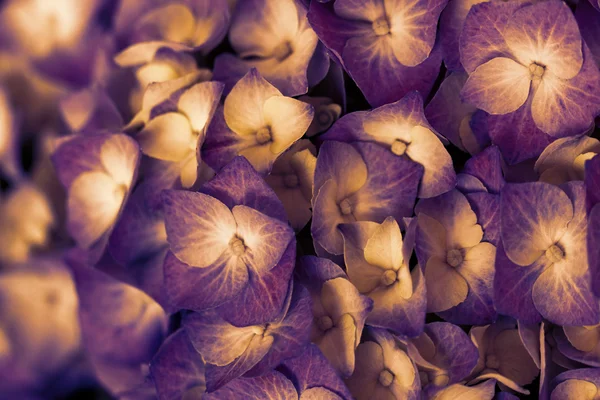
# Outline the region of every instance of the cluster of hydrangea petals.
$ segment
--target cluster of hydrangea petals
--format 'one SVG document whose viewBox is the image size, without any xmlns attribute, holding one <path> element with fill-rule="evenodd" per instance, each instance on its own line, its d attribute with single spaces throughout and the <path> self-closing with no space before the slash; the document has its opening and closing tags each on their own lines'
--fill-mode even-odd
<svg viewBox="0 0 600 400">
<path fill-rule="evenodd" d="M 598 400 L 600 395 L 600 0 L 0 0 L 0 399 L 112 398 L 123 400 Z"/>
</svg>

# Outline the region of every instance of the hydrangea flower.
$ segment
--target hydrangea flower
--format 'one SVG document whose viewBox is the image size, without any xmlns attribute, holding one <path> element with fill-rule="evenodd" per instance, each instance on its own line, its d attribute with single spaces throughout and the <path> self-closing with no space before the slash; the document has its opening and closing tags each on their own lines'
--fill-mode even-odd
<svg viewBox="0 0 600 400">
<path fill-rule="evenodd" d="M 274 164 L 272 171 L 265 179 L 265 180 L 275 192 L 285 207 L 287 215 L 291 225 L 296 231 L 300 231 L 309 221 L 312 215 L 311 205 L 314 182 L 314 173 L 316 166 L 315 147 L 307 140 L 301 140 L 294 144 L 291 148 L 280 156 Z"/>
<path fill-rule="evenodd" d="M 168 292 L 173 305 L 183 308 L 201 310 L 221 305 L 239 294 L 250 282 L 251 276 L 260 275 L 269 271 L 277 265 L 294 236 L 292 230 L 282 222 L 244 205 L 238 205 L 230 209 L 218 199 L 205 194 L 182 191 L 165 191 L 163 197 L 167 237 L 171 249 L 166 262 Z M 202 294 L 197 292 L 198 286 L 203 288 Z"/>
<path fill-rule="evenodd" d="M 200 310 L 222 304 L 219 312 L 234 323 L 249 325 L 263 323 L 277 316 L 284 304 L 295 259 L 295 243 L 293 230 L 288 226 L 284 208 L 274 193 L 244 158 L 237 157 L 211 180 L 200 188 L 201 193 L 178 191 L 165 193 L 165 199 L 173 204 L 165 206 L 167 237 L 172 249 L 165 259 L 165 285 L 168 299 L 177 308 Z M 212 253 L 206 253 L 204 245 L 197 241 L 200 237 L 211 243 Z M 195 243 L 200 252 L 189 251 L 188 243 Z M 221 233 L 226 233 L 230 227 L 232 236 L 226 239 Z M 222 223 L 233 219 L 236 225 L 227 225 Z M 213 205 L 214 209 L 202 209 L 205 204 Z M 236 275 L 216 275 L 231 271 Z M 243 232 L 243 237 L 237 237 L 238 229 Z M 198 287 L 204 287 L 203 293 L 198 293 Z M 238 216 L 244 223 L 237 225 Z M 237 256 L 232 250 L 241 251 Z M 222 259 L 211 259 L 220 255 Z M 213 226 L 211 220 L 219 223 Z"/>
<path fill-rule="evenodd" d="M 414 362 L 399 345 L 396 338 L 384 329 L 368 328 L 368 339 L 359 345 L 356 350 L 356 367 L 352 376 L 345 381 L 352 394 L 357 400 L 378 399 L 400 399 L 415 400 L 421 398 L 420 378 Z"/>
<path fill-rule="evenodd" d="M 424 328 L 427 299 L 425 281 L 419 266 L 410 271 L 409 264 L 414 245 L 414 231 L 416 220 L 411 225 L 412 235 L 407 231 L 404 242 L 398 223 L 389 216 L 382 224 L 366 221 L 339 225 L 344 239 L 344 259 L 349 279 L 360 292 L 373 300 L 373 309 L 369 314 L 366 321 L 369 325 L 389 329 L 403 336 L 418 336 Z"/>
<path fill-rule="evenodd" d="M 411 92 L 397 102 L 379 107 L 371 111 L 363 111 L 347 114 L 335 123 L 332 127 L 322 138 L 328 140 L 351 142 L 357 141 L 378 143 L 385 147 L 395 155 L 406 158 L 423 166 L 424 171 L 419 190 L 419 197 L 432 197 L 448 191 L 455 185 L 455 175 L 450 156 L 444 147 L 440 137 L 429 124 L 425 118 L 422 97 L 416 92 Z"/>
<path fill-rule="evenodd" d="M 462 32 L 461 47 L 461 61 L 469 76 L 461 93 L 463 99 L 493 115 L 489 119 L 491 140 L 500 146 L 509 163 L 513 164 L 539 154 L 549 139 L 542 134 L 554 137 L 577 135 L 592 127 L 594 117 L 600 113 L 600 102 L 596 94 L 600 85 L 600 74 L 586 45 L 582 41 L 578 26 L 568 6 L 561 1 L 553 0 L 529 5 L 522 5 L 518 2 L 502 3 L 482 3 L 472 7 Z M 513 130 L 516 121 L 522 125 L 517 130 Z"/>
<path fill-rule="evenodd" d="M 23 183 L 16 187 L 4 198 L 0 199 L 0 240 L 3 244 L 0 250 L 0 261 L 10 263 L 26 262 L 33 251 L 47 246 L 50 241 L 50 229 L 56 225 L 57 221 L 48 199 L 37 187 L 30 183 Z"/>
<path fill-rule="evenodd" d="M 582 182 L 570 182 L 560 187 L 540 182 L 519 184 L 507 184 L 501 192 L 501 235 L 502 243 L 497 253 L 494 295 L 498 311 L 527 322 L 537 322 L 544 318 L 557 324 L 574 325 L 591 325 L 600 322 L 598 302 L 592 291 L 586 248 L 587 220 L 585 208 L 585 188 Z"/>
<path fill-rule="evenodd" d="M 455 325 L 443 322 L 434 322 L 426 325 L 424 331 L 419 337 L 408 340 L 407 349 L 408 354 L 418 367 L 421 384 L 426 394 L 461 381 L 466 378 L 477 364 L 478 356 L 478 350 L 463 330 Z"/>
<path fill-rule="evenodd" d="M 585 136 L 571 137 L 558 139 L 549 145 L 542 153 L 535 163 L 535 170 L 540 176 L 540 181 L 559 185 L 569 181 L 584 180 L 584 170 L 585 162 L 593 157 L 600 152 L 600 140 Z"/>
<path fill-rule="evenodd" d="M 372 308 L 373 302 L 365 296 L 361 295 L 355 286 L 350 282 L 342 269 L 330 260 L 311 256 L 305 256 L 300 260 L 299 271 L 300 280 L 309 290 L 312 300 L 312 311 L 313 317 L 311 335 L 311 342 L 316 343 L 329 361 L 342 377 L 349 377 L 354 370 L 355 363 L 354 352 L 359 343 L 366 318 Z"/>
<path fill-rule="evenodd" d="M 257 171 L 264 174 L 269 173 L 276 159 L 305 133 L 313 119 L 314 111 L 312 106 L 298 100 L 283 96 L 281 92 L 262 77 L 256 69 L 251 69 L 243 78 L 238 81 L 226 98 L 223 107 L 219 107 L 211 124 L 208 129 L 206 142 L 202 150 L 202 157 L 216 172 L 237 155 L 245 156 Z"/>
<path fill-rule="evenodd" d="M 131 138 L 122 134 L 92 134 L 72 137 L 58 147 L 51 157 L 60 181 L 67 191 L 68 200 L 67 229 L 81 249 L 91 250 L 91 258 L 99 258 L 106 244 L 109 235 L 118 217 L 135 181 L 140 154 L 138 144 Z"/>
<path fill-rule="evenodd" d="M 418 90 L 425 96 L 429 93 L 439 72 L 441 61 L 441 54 L 438 48 L 434 47 L 439 16 L 446 4 L 447 0 L 406 2 L 398 0 L 385 1 L 381 0 L 366 1 L 342 0 L 333 2 L 324 3 L 317 1 L 311 2 L 308 14 L 308 19 L 319 38 L 340 62 L 361 90 L 371 105 L 375 107 L 398 100 L 411 91 Z"/>
<path fill-rule="evenodd" d="M 321 146 L 317 159 L 313 197 L 313 216 L 311 231 L 316 248 L 320 246 L 325 252 L 336 255 L 343 255 L 343 239 L 338 229 L 339 224 L 360 221 L 381 222 L 390 215 L 399 221 L 402 217 L 411 216 L 423 170 L 421 165 L 397 156 L 390 151 L 375 143 L 361 142 L 350 144 L 334 141 L 327 141 Z"/>
<path fill-rule="evenodd" d="M 421 200 L 415 210 L 418 222 L 416 241 L 416 254 L 423 269 L 427 288 L 427 304 L 428 312 L 436 312 L 449 321 L 460 323 L 483 324 L 492 322 L 496 316 L 493 300 L 494 261 L 497 249 L 493 244 L 483 241 L 483 229 L 477 222 L 477 218 L 465 196 L 456 190 L 454 190 L 434 198 Z"/>
<path fill-rule="evenodd" d="M 478 363 L 471 373 L 475 383 L 487 379 L 494 379 L 515 391 L 525 394 L 530 392 L 522 387 L 529 384 L 539 375 L 539 370 L 523 344 L 515 321 L 503 317 L 493 324 L 484 326 L 475 326 L 471 328 L 470 333 L 471 339 L 479 351 Z"/>
<path fill-rule="evenodd" d="M 326 75 L 329 64 L 329 59 L 318 42 L 317 36 L 308 23 L 306 16 L 306 9 L 294 0 L 249 0 L 237 2 L 232 19 L 229 40 L 237 56 L 226 53 L 219 55 L 215 61 L 216 79 L 234 82 L 252 68 L 256 68 L 262 76 L 286 96 L 295 96 L 307 93 L 309 87 L 319 82 Z"/>
<path fill-rule="evenodd" d="M 150 42 L 169 44 L 175 43 L 186 46 L 188 50 L 196 50 L 204 54 L 208 53 L 222 41 L 226 34 L 229 26 L 230 12 L 227 1 L 194 0 L 167 1 L 155 0 L 136 1 L 132 0 L 125 0 L 120 3 L 115 18 L 115 28 L 121 41 L 127 44 Z"/>
<path fill-rule="evenodd" d="M 286 303 L 278 315 L 262 324 L 234 325 L 214 309 L 185 315 L 183 325 L 194 347 L 201 355 L 206 364 L 205 374 L 207 391 L 212 393 L 234 379 L 246 374 L 250 376 L 261 375 L 271 370 L 282 361 L 296 355 L 308 343 L 310 332 L 310 297 L 306 289 L 300 285 L 291 285 Z"/>
<path fill-rule="evenodd" d="M 68 367 L 73 358 L 79 354 L 81 336 L 77 318 L 78 299 L 70 274 L 63 264 L 51 258 L 35 258 L 11 271 L 4 271 L 0 276 L 0 283 L 2 324 L 0 330 L 0 398 L 26 398 L 28 392 L 39 391 L 48 395 L 59 386 L 56 381 Z"/>
<path fill-rule="evenodd" d="M 153 177 L 157 182 L 159 188 L 170 188 L 179 176 L 180 185 L 186 188 L 190 187 L 197 181 L 201 164 L 200 149 L 204 141 L 207 128 L 219 103 L 223 87 L 221 83 L 212 81 L 197 83 L 198 74 L 193 73 L 173 81 L 153 84 L 147 88 L 144 97 L 144 107 L 129 125 L 129 130 L 141 125 L 140 130 L 135 135 L 143 153 L 152 158 L 167 163 L 166 172 Z M 166 97 L 160 99 L 161 94 Z"/>
</svg>

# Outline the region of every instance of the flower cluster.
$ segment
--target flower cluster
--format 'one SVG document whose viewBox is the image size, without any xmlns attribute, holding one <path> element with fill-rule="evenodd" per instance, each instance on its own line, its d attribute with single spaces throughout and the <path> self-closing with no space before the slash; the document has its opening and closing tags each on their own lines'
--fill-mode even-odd
<svg viewBox="0 0 600 400">
<path fill-rule="evenodd" d="M 600 387 L 600 24 L 600 1 L 526 0 L 0 0 L 0 399 L 64 399 L 86 386 L 122 400 L 430 400 L 599 399 Z"/>
</svg>

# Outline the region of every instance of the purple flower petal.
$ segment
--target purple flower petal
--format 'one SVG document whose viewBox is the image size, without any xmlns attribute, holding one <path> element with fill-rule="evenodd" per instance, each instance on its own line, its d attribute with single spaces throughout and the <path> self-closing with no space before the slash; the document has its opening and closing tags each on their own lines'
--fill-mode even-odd
<svg viewBox="0 0 600 400">
<path fill-rule="evenodd" d="M 459 40 L 464 24 L 470 9 L 473 5 L 486 1 L 484 0 L 458 0 L 456 1 L 449 1 L 441 15 L 440 20 L 440 35 L 444 61 L 447 68 L 451 71 L 461 71 L 463 68 L 460 61 Z"/>
<path fill-rule="evenodd" d="M 336 372 L 315 344 L 310 344 L 297 357 L 284 361 L 280 368 L 281 372 L 289 378 L 294 384 L 300 396 L 314 388 L 321 388 L 341 397 L 343 400 L 350 400 L 352 397 L 346 386 L 336 373 Z"/>
<path fill-rule="evenodd" d="M 465 195 L 477 217 L 478 224 L 483 228 L 483 241 L 489 242 L 496 246 L 498 246 L 500 242 L 500 196 L 484 192 L 478 193 L 468 193 Z"/>
<path fill-rule="evenodd" d="M 266 215 L 284 222 L 288 222 L 283 206 L 273 191 L 264 181 L 261 177 L 245 158 L 241 157 L 236 157 L 231 162 L 221 169 L 217 175 L 199 189 L 200 192 L 211 196 L 219 200 L 228 207 L 232 208 L 237 205 L 244 205 L 252 208 Z"/>
<path fill-rule="evenodd" d="M 242 289 L 232 300 L 219 307 L 219 311 L 223 317 L 237 325 L 263 324 L 271 320 L 280 313 L 285 303 L 291 276 L 295 265 L 296 249 L 296 242 L 291 241 L 275 267 L 265 273 L 259 274 L 250 271 L 249 284 Z"/>
<path fill-rule="evenodd" d="M 232 381 L 228 384 L 215 392 L 206 394 L 202 397 L 208 400 L 233 399 L 263 400 L 267 398 L 275 400 L 294 400 L 298 399 L 298 394 L 292 383 L 285 376 L 278 372 L 274 371 L 261 376 L 249 378 L 239 378 Z"/>
<path fill-rule="evenodd" d="M 410 357 L 414 355 L 435 366 L 441 370 L 433 372 L 435 378 L 432 382 L 438 382 L 437 386 L 444 386 L 458 382 L 467 377 L 476 365 L 479 356 L 478 351 L 465 332 L 457 326 L 449 323 L 441 322 L 435 322 L 426 325 L 424 333 L 416 339 L 411 339 L 409 343 L 408 350 Z M 417 365 L 419 365 L 419 360 L 415 359 Z M 433 353 L 429 352 L 433 349 Z"/>
<path fill-rule="evenodd" d="M 592 277 L 592 287 L 596 295 L 600 294 L 600 206 L 597 205 L 590 211 L 589 216 L 588 231 L 587 242 L 588 260 Z"/>
<path fill-rule="evenodd" d="M 546 255 L 553 263 L 546 267 L 534 284 L 532 293 L 535 306 L 542 315 L 550 321 L 558 324 L 571 325 L 590 325 L 597 324 L 600 320 L 600 312 L 597 299 L 592 292 L 590 274 L 587 259 L 586 245 L 587 225 L 587 219 L 585 211 L 585 197 L 583 184 L 579 182 L 570 182 L 563 187 L 573 203 L 573 217 L 569 223 L 566 230 L 558 243 L 562 248 L 564 256 L 558 260 L 553 259 L 547 253 Z"/>
<path fill-rule="evenodd" d="M 552 0 L 542 6 L 538 4 L 527 5 L 515 10 L 503 31 L 506 42 L 514 58 L 524 66 L 528 66 L 533 62 L 537 62 L 547 67 L 554 74 L 562 79 L 569 80 L 579 73 L 583 61 L 581 36 L 572 12 L 564 2 Z"/>
<path fill-rule="evenodd" d="M 531 323 L 536 323 L 541 321 L 541 315 L 537 310 L 533 301 L 532 294 L 533 286 L 543 270 L 546 266 L 543 259 L 538 260 L 527 267 L 523 267 L 514 263 L 509 259 L 501 245 L 497 249 L 497 254 L 495 266 L 496 270 L 494 281 L 494 300 L 497 311 L 502 314 L 511 316 L 524 322 Z"/>
<path fill-rule="evenodd" d="M 269 371 L 276 367 L 282 361 L 295 356 L 309 343 L 312 320 L 311 299 L 308 290 L 299 284 L 295 284 L 293 288 L 292 298 L 284 318 L 279 322 L 271 323 L 269 327 L 269 333 L 274 336 L 274 341 L 269 351 L 262 360 L 249 371 L 248 375 L 259 375 Z"/>
<path fill-rule="evenodd" d="M 120 134 L 99 134 L 95 135 L 77 136 L 59 146 L 52 157 L 59 179 L 68 192 L 68 207 L 67 228 L 80 248 L 87 249 L 99 256 L 90 255 L 98 260 L 108 240 L 108 235 L 114 226 L 136 177 L 139 158 L 139 147 L 131 137 Z"/>
<path fill-rule="evenodd" d="M 564 372 L 555 377 L 550 386 L 552 390 L 551 399 L 556 400 L 573 396 L 584 399 L 585 398 L 595 396 L 600 385 L 600 369 L 596 368 L 583 368 Z"/>
<path fill-rule="evenodd" d="M 507 45 L 503 32 L 508 23 L 513 12 L 523 5 L 519 2 L 485 2 L 479 4 L 473 5 L 467 15 L 461 35 L 460 40 L 460 56 L 462 65 L 468 73 L 472 73 L 477 67 L 497 57 L 506 57 L 511 55 L 510 50 Z"/>
<path fill-rule="evenodd" d="M 550 137 L 536 126 L 531 113 L 531 104 L 532 100 L 530 96 L 526 103 L 513 113 L 502 115 L 488 115 L 487 120 L 491 140 L 500 150 L 504 159 L 508 164 L 513 165 L 534 157 L 537 157 L 551 141 Z"/>
<path fill-rule="evenodd" d="M 573 217 L 573 206 L 567 195 L 560 188 L 544 183 L 528 183 L 524 184 L 511 184 L 504 187 L 501 194 L 501 233 L 503 246 L 509 258 L 517 264 L 526 267 L 540 258 L 548 248 L 558 242 L 567 229 L 567 225 Z"/>
<path fill-rule="evenodd" d="M 594 117 L 600 113 L 600 97 L 598 93 L 600 89 L 600 72 L 588 47 L 584 44 L 583 56 L 584 60 L 583 65 L 578 74 L 571 79 L 566 80 L 548 72 L 543 78 L 533 97 L 531 109 L 533 119 L 538 128 L 554 137 L 559 137 L 582 134 L 594 125 Z"/>
<path fill-rule="evenodd" d="M 470 130 L 469 123 L 471 116 L 477 111 L 475 107 L 462 101 L 460 97 L 460 91 L 469 76 L 463 72 L 454 72 L 447 76 L 442 83 L 440 87 L 425 109 L 425 114 L 427 119 L 435 130 L 451 141 L 456 146 L 463 150 L 466 148 L 462 138 L 462 131 Z M 449 5 L 460 3 L 462 1 L 451 1 Z"/>
<path fill-rule="evenodd" d="M 600 24 L 599 20 L 600 6 L 595 0 L 589 0 L 589 3 L 581 2 L 575 10 L 575 17 L 578 23 L 581 34 L 585 42 L 589 47 L 598 65 L 600 65 L 600 43 L 597 39 L 600 34 Z"/>
<path fill-rule="evenodd" d="M 503 57 L 496 57 L 479 66 L 471 72 L 461 92 L 461 99 L 465 102 L 473 105 L 491 114 L 501 115 L 513 112 L 520 108 L 526 101 L 529 96 L 531 81 L 531 73 L 527 67 L 509 58 Z"/>
<path fill-rule="evenodd" d="M 159 400 L 179 400 L 188 393 L 193 392 L 203 393 L 205 389 L 204 369 L 204 363 L 200 355 L 195 349 L 190 342 L 185 331 L 181 329 L 171 335 L 165 341 L 153 358 L 150 364 L 150 372 L 155 385 Z"/>
<path fill-rule="evenodd" d="M 477 155 L 468 160 L 465 164 L 463 171 L 463 173 L 473 175 L 481 181 L 491 193 L 499 193 L 505 182 L 502 171 L 502 164 L 503 160 L 498 148 L 495 146 L 490 146 Z"/>
<path fill-rule="evenodd" d="M 263 336 L 265 327 L 256 325 L 241 327 L 236 327 L 222 318 L 213 310 L 200 313 L 193 313 L 186 316 L 184 322 L 184 327 L 194 347 L 199 351 L 206 363 L 206 380 L 207 390 L 211 392 L 244 374 L 260 361 L 268 352 L 275 339 L 271 335 Z"/>
<path fill-rule="evenodd" d="M 144 381 L 145 377 L 140 369 L 140 364 L 149 362 L 163 340 L 167 327 L 167 320 L 164 310 L 146 294 L 126 284 L 120 282 L 99 271 L 94 270 L 87 266 L 71 262 L 76 281 L 79 300 L 79 310 L 83 339 L 98 378 L 115 394 L 129 390 Z"/>
<path fill-rule="evenodd" d="M 536 162 L 534 167 L 537 173 L 540 174 L 540 181 L 551 183 L 557 185 L 573 180 L 584 180 L 585 162 L 593 157 L 596 153 L 600 152 L 600 141 L 584 135 L 577 137 L 570 137 L 558 139 L 549 145 L 540 156 Z"/>
</svg>

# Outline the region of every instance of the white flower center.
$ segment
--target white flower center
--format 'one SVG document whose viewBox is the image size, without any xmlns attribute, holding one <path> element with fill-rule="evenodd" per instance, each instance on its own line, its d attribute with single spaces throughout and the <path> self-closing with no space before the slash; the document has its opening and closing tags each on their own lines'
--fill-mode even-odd
<svg viewBox="0 0 600 400">
<path fill-rule="evenodd" d="M 381 385 L 385 387 L 389 387 L 392 383 L 394 379 L 394 374 L 387 369 L 385 369 L 381 371 L 379 375 L 378 380 Z"/>
<path fill-rule="evenodd" d="M 272 54 L 274 58 L 281 62 L 287 58 L 292 54 L 293 50 L 291 46 L 291 43 L 286 41 L 286 42 L 281 43 L 275 47 Z"/>
<path fill-rule="evenodd" d="M 349 200 L 347 199 L 343 199 L 339 204 L 339 208 L 343 216 L 344 215 L 350 215 L 352 212 L 352 206 Z"/>
<path fill-rule="evenodd" d="M 333 323 L 332 319 L 328 316 L 321 316 L 317 321 L 317 325 L 320 330 L 325 332 L 333 327 Z"/>
<path fill-rule="evenodd" d="M 229 243 L 230 248 L 234 255 L 239 256 L 243 255 L 246 251 L 246 247 L 242 239 L 236 236 L 237 237 L 232 238 Z"/>
<path fill-rule="evenodd" d="M 405 152 L 407 148 L 407 144 L 404 142 L 397 139 L 392 143 L 391 148 L 392 153 L 393 153 L 399 156 L 402 156 Z"/>
<path fill-rule="evenodd" d="M 531 74 L 531 79 L 534 80 L 541 80 L 545 72 L 545 66 L 542 65 L 535 62 L 534 62 L 529 65 L 529 70 Z"/>
<path fill-rule="evenodd" d="M 464 259 L 461 251 L 457 249 L 452 249 L 447 252 L 447 256 L 446 260 L 449 265 L 453 267 L 457 267 L 462 263 Z"/>
<path fill-rule="evenodd" d="M 378 19 L 372 23 L 372 28 L 374 32 L 377 36 L 382 36 L 386 35 L 390 33 L 390 27 L 388 22 L 386 18 L 384 17 L 383 17 Z"/>
<path fill-rule="evenodd" d="M 552 262 L 555 263 L 563 260 L 565 256 L 565 254 L 563 250 L 558 244 L 554 244 L 547 249 L 545 253 L 546 257 Z"/>
<path fill-rule="evenodd" d="M 261 127 L 256 133 L 256 139 L 259 144 L 265 144 L 272 140 L 271 132 L 269 128 L 270 127 Z"/>
<path fill-rule="evenodd" d="M 284 185 L 288 188 L 296 188 L 299 184 L 299 180 L 296 174 L 288 174 L 284 176 Z"/>
<path fill-rule="evenodd" d="M 387 270 L 382 274 L 381 279 L 381 283 L 386 286 L 388 286 L 392 284 L 396 281 L 397 277 L 397 275 L 396 271 L 392 270 Z"/>
</svg>

